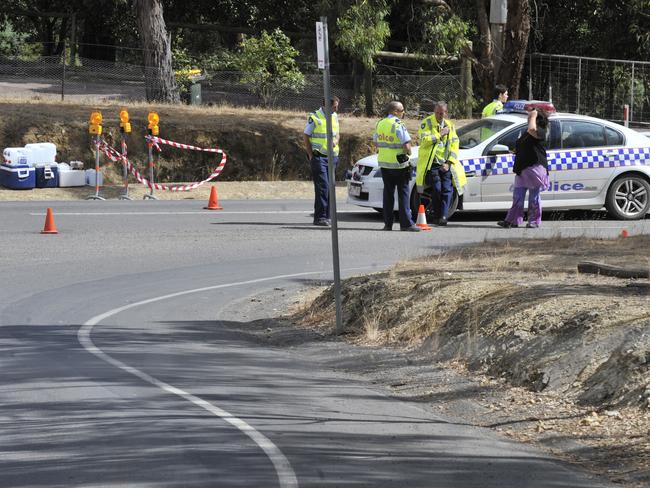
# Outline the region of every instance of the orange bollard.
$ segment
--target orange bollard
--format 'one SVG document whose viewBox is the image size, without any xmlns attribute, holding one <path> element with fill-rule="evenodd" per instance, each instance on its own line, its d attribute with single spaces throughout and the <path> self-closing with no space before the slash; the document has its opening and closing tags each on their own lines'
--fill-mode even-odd
<svg viewBox="0 0 650 488">
<path fill-rule="evenodd" d="M 51 208 L 47 208 L 45 223 L 44 228 L 41 232 L 41 234 L 59 234 L 54 223 L 53 213 Z"/>
<path fill-rule="evenodd" d="M 629 237 L 629 233 L 626 228 L 621 231 L 620 237 L 623 238 Z"/>
<path fill-rule="evenodd" d="M 426 219 L 426 215 L 424 205 L 421 204 L 419 207 L 417 219 L 416 226 L 423 230 L 431 230 L 433 229 L 429 226 L 428 225 Z"/>
<path fill-rule="evenodd" d="M 212 186 L 211 189 L 210 195 L 209 197 L 208 206 L 204 207 L 204 209 L 213 210 L 219 210 L 223 209 L 222 207 L 218 205 L 218 202 L 216 186 Z"/>
</svg>

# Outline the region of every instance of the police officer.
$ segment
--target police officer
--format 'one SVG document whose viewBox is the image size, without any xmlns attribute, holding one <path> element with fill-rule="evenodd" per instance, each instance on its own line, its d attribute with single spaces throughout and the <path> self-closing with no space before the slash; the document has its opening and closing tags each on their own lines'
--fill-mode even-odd
<svg viewBox="0 0 650 488">
<path fill-rule="evenodd" d="M 508 90 L 506 86 L 501 84 L 497 84 L 494 89 L 494 100 L 485 106 L 482 112 L 482 118 L 489 117 L 498 113 L 503 109 L 504 104 L 508 98 Z M 495 133 L 490 127 L 482 127 L 480 130 L 480 137 L 481 141 L 485 141 Z"/>
<path fill-rule="evenodd" d="M 304 144 L 308 159 L 310 162 L 315 194 L 313 224 L 317 226 L 329 227 L 331 223 L 330 219 L 329 198 L 328 156 L 326 116 L 323 106 L 316 111 L 309 114 L 308 121 L 303 133 Z M 330 101 L 331 105 L 331 116 L 333 144 L 333 164 L 335 169 L 338 162 L 339 146 L 339 125 L 337 112 L 339 105 L 339 97 L 333 96 Z"/>
<path fill-rule="evenodd" d="M 404 113 L 403 104 L 397 101 L 391 101 L 387 107 L 387 116 L 378 122 L 373 139 L 378 151 L 378 163 L 381 169 L 381 174 L 383 182 L 383 204 L 384 230 L 391 231 L 393 226 L 395 189 L 397 189 L 400 226 L 401 231 L 417 232 L 421 230 L 412 222 L 409 198 L 409 185 L 412 170 L 409 160 L 411 152 L 411 138 L 405 126 L 400 119 Z"/>
<path fill-rule="evenodd" d="M 507 101 L 508 97 L 508 90 L 506 86 L 501 84 L 497 84 L 494 89 L 494 98 L 492 102 L 485 106 L 482 112 L 482 119 L 496 114 L 503 110 L 503 104 Z"/>
<path fill-rule="evenodd" d="M 447 104 L 441 101 L 435 105 L 434 114 L 427 117 L 423 120 L 418 131 L 419 145 L 419 150 L 416 174 L 416 183 L 418 192 L 422 194 L 425 186 L 431 187 L 434 218 L 437 220 L 433 223 L 440 226 L 447 226 L 448 213 L 453 199 L 453 186 L 461 196 L 466 183 L 466 178 L 463 166 L 458 160 L 459 140 L 453 123 L 446 118 L 448 109 Z"/>
</svg>

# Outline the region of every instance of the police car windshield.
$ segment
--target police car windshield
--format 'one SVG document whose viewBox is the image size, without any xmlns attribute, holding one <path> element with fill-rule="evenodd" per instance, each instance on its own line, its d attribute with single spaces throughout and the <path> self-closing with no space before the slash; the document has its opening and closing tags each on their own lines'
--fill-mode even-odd
<svg viewBox="0 0 650 488">
<path fill-rule="evenodd" d="M 502 120 L 491 118 L 486 118 L 468 124 L 458 129 L 457 133 L 460 140 L 460 149 L 470 149 L 491 137 L 495 134 L 516 123 L 512 121 Z"/>
</svg>

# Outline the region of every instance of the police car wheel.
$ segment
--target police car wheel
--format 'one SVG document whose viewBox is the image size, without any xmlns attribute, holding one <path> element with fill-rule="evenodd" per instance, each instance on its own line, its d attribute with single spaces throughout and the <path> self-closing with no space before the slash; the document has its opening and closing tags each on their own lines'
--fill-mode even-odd
<svg viewBox="0 0 650 488">
<path fill-rule="evenodd" d="M 422 195 L 418 194 L 416 187 L 414 186 L 411 193 L 410 204 L 413 221 L 416 221 L 420 204 L 424 204 L 427 222 L 431 222 L 436 218 L 431 200 L 431 192 L 430 188 L 425 188 Z M 448 218 L 451 218 L 458 208 L 459 201 L 459 197 L 454 188 L 454 191 L 452 201 L 448 213 Z"/>
<path fill-rule="evenodd" d="M 650 183 L 641 176 L 635 175 L 623 176 L 615 180 L 610 187 L 607 196 L 606 207 L 610 215 L 615 218 L 621 220 L 635 220 L 643 218 L 650 209 Z"/>
</svg>

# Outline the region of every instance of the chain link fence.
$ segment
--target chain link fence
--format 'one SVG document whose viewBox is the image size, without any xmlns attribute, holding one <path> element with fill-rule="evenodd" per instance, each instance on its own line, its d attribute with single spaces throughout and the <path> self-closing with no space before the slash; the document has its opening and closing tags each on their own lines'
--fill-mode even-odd
<svg viewBox="0 0 650 488">
<path fill-rule="evenodd" d="M 30 99 L 61 99 L 85 102 L 108 101 L 146 101 L 145 78 L 148 73 L 143 66 L 121 62 L 110 62 L 78 57 L 74 64 L 66 62 L 63 55 L 56 56 L 26 57 L 18 55 L 12 57 L 0 56 L 0 93 L 6 97 Z M 200 101 L 204 104 L 226 104 L 234 106 L 264 106 L 291 110 L 310 111 L 321 105 L 323 96 L 323 74 L 305 74 L 304 85 L 297 91 L 276 86 L 261 89 L 262 83 L 256 81 L 254 75 L 237 72 L 220 71 L 208 74 L 207 78 L 200 82 Z M 423 100 L 448 100 L 451 112 L 461 103 L 463 92 L 459 75 L 444 71 L 440 73 L 375 75 L 374 80 L 374 103 L 378 113 L 389 100 L 397 99 L 402 100 L 410 111 L 416 109 Z M 363 112 L 364 98 L 355 94 L 353 77 L 346 75 L 331 75 L 331 92 L 341 98 L 341 111 L 346 112 Z M 191 98 L 189 86 L 182 96 L 189 104 Z"/>
<path fill-rule="evenodd" d="M 528 93 L 530 98 L 551 99 L 559 110 L 590 115 L 622 123 L 624 105 L 629 105 L 631 125 L 650 125 L 650 62 L 613 60 L 557 55 L 534 54 L 529 57 L 523 79 L 523 93 Z M 145 78 L 147 73 L 143 66 L 121 62 L 100 61 L 81 57 L 72 65 L 65 63 L 63 56 L 43 56 L 26 60 L 23 56 L 0 56 L 0 92 L 4 97 L 34 99 L 59 98 L 90 102 L 105 101 L 146 101 Z M 259 106 L 304 111 L 309 111 L 321 105 L 323 90 L 322 74 L 306 74 L 303 87 L 297 91 L 277 86 L 263 92 L 256 83 L 238 72 L 214 72 L 200 83 L 202 104 L 227 104 L 235 106 Z M 451 114 L 462 113 L 466 100 L 460 73 L 450 69 L 426 74 L 382 74 L 374 76 L 374 103 L 378 113 L 389 100 L 398 99 L 404 102 L 409 113 L 414 113 L 424 100 L 447 100 Z M 355 95 L 352 76 L 334 75 L 331 79 L 332 93 L 340 97 L 342 112 L 362 111 L 364 104 L 363 97 Z"/>
<path fill-rule="evenodd" d="M 210 73 L 207 79 L 201 82 L 202 103 L 215 104 L 225 103 L 236 106 L 266 106 L 291 110 L 310 111 L 316 109 L 322 104 L 323 96 L 323 76 L 319 74 L 310 74 L 304 75 L 304 85 L 297 91 L 281 87 L 273 87 L 269 90 L 260 88 L 263 83 L 253 81 L 254 75 L 238 72 L 223 72 Z M 341 107 L 343 111 L 351 111 L 354 104 L 354 96 L 351 76 L 330 76 L 331 93 L 341 98 Z"/>
<path fill-rule="evenodd" d="M 464 107 L 464 92 L 460 75 L 446 72 L 440 74 L 418 75 L 378 75 L 374 77 L 375 99 L 377 107 L 383 107 L 389 102 L 396 99 L 403 102 L 408 113 L 418 115 L 423 111 L 432 111 L 432 103 L 425 104 L 426 101 L 433 102 L 442 100 L 447 102 L 450 114 L 460 114 Z"/>
<path fill-rule="evenodd" d="M 18 58 L 0 57 L 0 89 L 5 96 L 13 98 L 46 99 L 50 98 L 86 100 L 90 101 L 105 100 L 142 100 L 146 98 L 144 81 L 145 73 L 144 67 L 123 63 L 116 63 L 82 58 L 78 58 L 78 64 L 73 66 L 66 65 L 62 56 L 49 56 L 33 60 L 25 60 Z"/>
<path fill-rule="evenodd" d="M 630 125 L 650 125 L 650 62 L 617 60 L 559 55 L 533 54 L 529 56 L 524 77 L 527 84 L 522 93 L 528 92 L 530 98 L 551 100 L 558 110 L 589 115 L 617 122 L 623 122 L 624 105 L 628 105 Z"/>
</svg>

